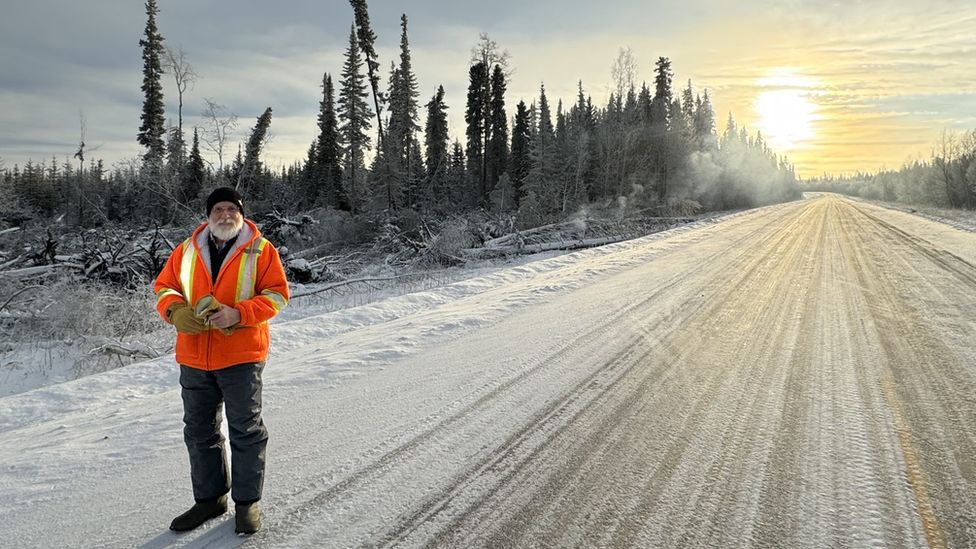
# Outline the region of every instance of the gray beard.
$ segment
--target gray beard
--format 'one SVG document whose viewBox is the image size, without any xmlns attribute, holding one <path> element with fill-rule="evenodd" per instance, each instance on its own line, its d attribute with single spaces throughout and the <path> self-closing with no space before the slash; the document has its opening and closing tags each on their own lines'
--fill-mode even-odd
<svg viewBox="0 0 976 549">
<path fill-rule="evenodd" d="M 208 223 L 208 226 L 213 236 L 220 241 L 227 241 L 237 236 L 243 228 L 243 218 L 239 222 L 229 227 L 225 225 L 217 223 Z"/>
</svg>

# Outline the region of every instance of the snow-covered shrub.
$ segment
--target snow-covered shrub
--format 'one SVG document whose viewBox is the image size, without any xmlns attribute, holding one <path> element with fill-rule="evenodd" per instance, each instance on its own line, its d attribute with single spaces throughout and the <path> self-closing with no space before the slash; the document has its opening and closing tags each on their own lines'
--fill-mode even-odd
<svg viewBox="0 0 976 549">
<path fill-rule="evenodd" d="M 316 222 L 306 225 L 301 232 L 302 241 L 298 242 L 283 242 L 296 251 L 312 247 L 330 244 L 338 246 L 358 244 L 369 238 L 364 239 L 364 235 L 368 235 L 371 231 L 368 223 L 364 220 L 355 218 L 348 212 L 327 208 L 319 208 L 306 213 Z"/>
<path fill-rule="evenodd" d="M 668 207 L 672 215 L 676 217 L 683 217 L 696 215 L 702 211 L 703 207 L 698 201 L 689 199 L 677 199 L 668 201 Z"/>
<path fill-rule="evenodd" d="M 304 283 L 315 281 L 317 277 L 315 270 L 309 262 L 309 261 L 303 258 L 295 258 L 287 261 L 285 265 L 288 280 L 293 282 Z"/>
<path fill-rule="evenodd" d="M 453 265 L 461 262 L 461 250 L 473 247 L 481 243 L 481 237 L 476 227 L 466 217 L 455 217 L 442 224 L 438 233 L 431 239 L 423 256 L 423 262 L 429 264 Z"/>
<path fill-rule="evenodd" d="M 160 328 L 162 323 L 155 309 L 155 297 L 150 286 L 146 286 L 133 290 L 122 289 L 115 286 L 88 281 L 83 283 L 75 277 L 63 277 L 46 283 L 44 288 L 37 290 L 25 309 L 18 311 L 17 322 L 7 328 L 7 334 L 13 341 L 72 340 L 80 338 L 103 337 L 119 338 L 146 333 Z"/>
</svg>

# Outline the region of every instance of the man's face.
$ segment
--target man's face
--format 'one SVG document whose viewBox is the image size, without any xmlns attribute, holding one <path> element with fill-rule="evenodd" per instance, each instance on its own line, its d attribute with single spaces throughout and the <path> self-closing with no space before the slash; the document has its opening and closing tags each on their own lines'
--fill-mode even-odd
<svg viewBox="0 0 976 549">
<path fill-rule="evenodd" d="M 208 220 L 209 227 L 214 236 L 218 239 L 224 241 L 229 240 L 238 234 L 243 226 L 243 217 L 237 205 L 228 201 L 223 201 L 215 204 L 211 210 Z"/>
</svg>

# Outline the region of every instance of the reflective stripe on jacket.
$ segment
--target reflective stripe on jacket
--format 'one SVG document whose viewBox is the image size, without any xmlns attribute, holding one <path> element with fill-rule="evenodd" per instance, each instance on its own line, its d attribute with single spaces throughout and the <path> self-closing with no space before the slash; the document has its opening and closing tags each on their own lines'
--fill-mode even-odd
<svg viewBox="0 0 976 549">
<path fill-rule="evenodd" d="M 199 226 L 190 237 L 174 249 L 155 282 L 154 290 L 157 296 L 157 311 L 166 320 L 166 309 L 175 303 L 184 302 L 192 306 L 203 296 L 212 295 L 222 304 L 235 307 L 240 313 L 242 319 L 231 335 L 225 335 L 215 327 L 196 335 L 177 332 L 176 359 L 178 363 L 203 370 L 215 370 L 239 364 L 267 360 L 270 338 L 267 321 L 286 306 L 290 295 L 283 267 L 277 249 L 260 232 L 254 223 L 245 218 L 244 226 L 233 250 L 228 254 L 220 268 L 215 285 L 210 274 L 209 253 L 206 240 L 209 236 L 206 223 Z"/>
</svg>

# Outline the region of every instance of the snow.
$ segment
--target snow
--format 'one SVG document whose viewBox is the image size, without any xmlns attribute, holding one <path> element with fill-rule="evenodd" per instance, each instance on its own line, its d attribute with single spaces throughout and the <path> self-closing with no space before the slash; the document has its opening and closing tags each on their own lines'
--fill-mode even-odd
<svg viewBox="0 0 976 549">
<path fill-rule="evenodd" d="M 167 531 L 168 521 L 192 502 L 183 442 L 178 372 L 171 355 L 0 399 L 0 514 L 5 520 L 0 547 L 228 547 L 240 544 L 289 547 L 423 544 L 472 504 L 473 493 L 520 500 L 530 496 L 492 488 L 501 479 L 522 478 L 513 456 L 533 455 L 536 445 L 558 438 L 572 418 L 586 418 L 594 396 L 622 381 L 645 360 L 624 341 L 667 341 L 688 304 L 716 288 L 681 287 L 684 274 L 710 269 L 706 258 L 721 258 L 745 234 L 753 235 L 769 223 L 766 218 L 804 207 L 796 203 L 752 210 L 633 240 L 502 268 L 447 285 L 319 315 L 295 304 L 272 323 L 272 352 L 265 371 L 265 417 L 271 436 L 264 508 L 266 529 L 251 539 L 234 536 L 230 514 L 184 536 Z M 976 261 L 973 236 L 899 212 L 878 213 L 925 238 L 945 243 L 967 261 Z M 794 354 L 799 343 L 750 341 L 746 326 L 732 333 L 717 331 L 715 337 L 745 353 L 749 344 L 769 360 Z M 883 541 L 875 510 L 866 508 L 851 519 L 865 544 Z M 856 407 L 845 407 L 835 413 L 858 428 L 850 433 L 827 431 L 831 438 L 866 440 L 872 435 Z M 717 451 L 723 423 L 710 423 L 700 436 L 713 437 L 691 451 Z M 662 375 L 664 386 L 693 387 L 700 379 L 674 370 Z M 685 460 L 676 469 L 675 483 L 697 481 L 700 470 Z M 908 482 L 898 483 L 894 517 L 909 507 Z M 580 544 L 595 533 L 566 527 L 562 542 Z M 798 325 L 801 313 L 785 311 L 774 325 Z M 919 526 L 906 517 L 907 545 L 916 545 Z M 743 395 L 758 380 L 723 381 Z M 879 459 L 867 445 L 849 451 L 859 459 Z M 744 521 L 758 511 L 758 503 L 736 508 Z M 854 385 L 845 385 L 841 399 L 860 399 Z M 823 454 L 810 453 L 811 467 L 826 467 Z M 758 459 L 773 446 L 769 442 L 752 448 Z M 882 486 L 864 477 L 865 494 Z M 898 447 L 892 431 L 878 443 Z M 620 352 L 620 366 L 594 370 L 593 364 L 615 364 Z M 719 369 L 724 356 L 704 355 Z M 542 483 L 541 477 L 525 477 L 524 486 Z M 654 309 L 634 309 L 653 297 Z M 654 540 L 660 531 L 633 533 Z M 772 419 L 776 410 L 764 407 L 759 413 Z M 562 397 L 567 387 L 578 387 L 568 400 Z M 528 415 L 536 428 L 522 432 Z M 671 403 L 677 415 L 684 403 L 677 399 Z M 399 526 L 393 533 L 385 531 L 391 520 Z M 786 385 L 778 373 L 769 382 Z M 835 515 L 826 508 L 817 519 Z M 853 502 L 864 494 L 845 495 Z"/>
<path fill-rule="evenodd" d="M 172 355 L 101 373 L 0 398 L 0 512 L 17 523 L 6 535 L 10 546 L 85 546 L 90 543 L 125 546 L 140 541 L 139 533 L 166 527 L 169 515 L 190 500 L 182 439 L 178 372 Z M 272 350 L 265 376 L 266 417 L 275 438 L 275 416 L 290 403 L 300 403 L 392 365 L 419 350 L 478 329 L 527 306 L 615 271 L 647 261 L 657 252 L 640 245 L 694 229 L 688 226 L 631 241 L 535 261 L 426 291 L 386 299 L 376 303 L 303 318 L 294 306 L 272 324 Z M 150 501 L 166 501 L 166 512 L 153 511 L 154 505 L 141 504 L 142 513 L 132 524 L 120 525 L 116 503 L 134 486 Z M 354 437 L 359 424 L 344 425 L 343 437 Z M 107 522 L 124 529 L 105 536 Z M 64 515 L 54 523 L 33 520 Z M 395 334 L 387 327 L 397 321 Z M 349 336 L 338 346 L 337 337 Z"/>
<path fill-rule="evenodd" d="M 304 349 L 307 353 L 332 357 L 315 365 L 316 374 L 346 378 L 389 363 L 416 348 L 432 344 L 438 339 L 453 336 L 489 323 L 494 319 L 543 299 L 547 293 L 575 287 L 600 275 L 605 270 L 625 268 L 647 259 L 631 255 L 616 257 L 617 252 L 631 250 L 643 243 L 659 240 L 717 221 L 707 220 L 638 239 L 531 262 L 433 289 L 385 299 L 378 302 L 323 314 L 311 315 L 293 303 L 272 321 L 272 345 L 268 368 L 272 374 L 265 385 L 284 382 L 283 373 L 297 373 L 280 365 L 280 357 L 291 350 Z M 153 360 L 130 365 L 113 371 L 64 382 L 0 399 L 0 432 L 46 421 L 97 405 L 117 405 L 135 398 L 178 389 L 178 372 L 172 354 Z M 445 321 L 436 327 L 411 322 L 391 340 L 382 332 L 377 340 L 356 341 L 355 349 L 344 349 L 328 355 L 331 338 L 439 308 Z M 483 310 L 468 309 L 463 300 L 504 287 L 523 290 L 502 303 L 492 303 Z M 540 285 L 532 284 L 536 279 L 554 271 L 560 273 L 554 282 L 548 278 Z M 610 255 L 610 261 L 589 267 L 578 266 Z M 307 374 L 299 373 L 295 382 L 300 385 Z M 124 388 L 118 392 L 107 388 Z"/>
</svg>

